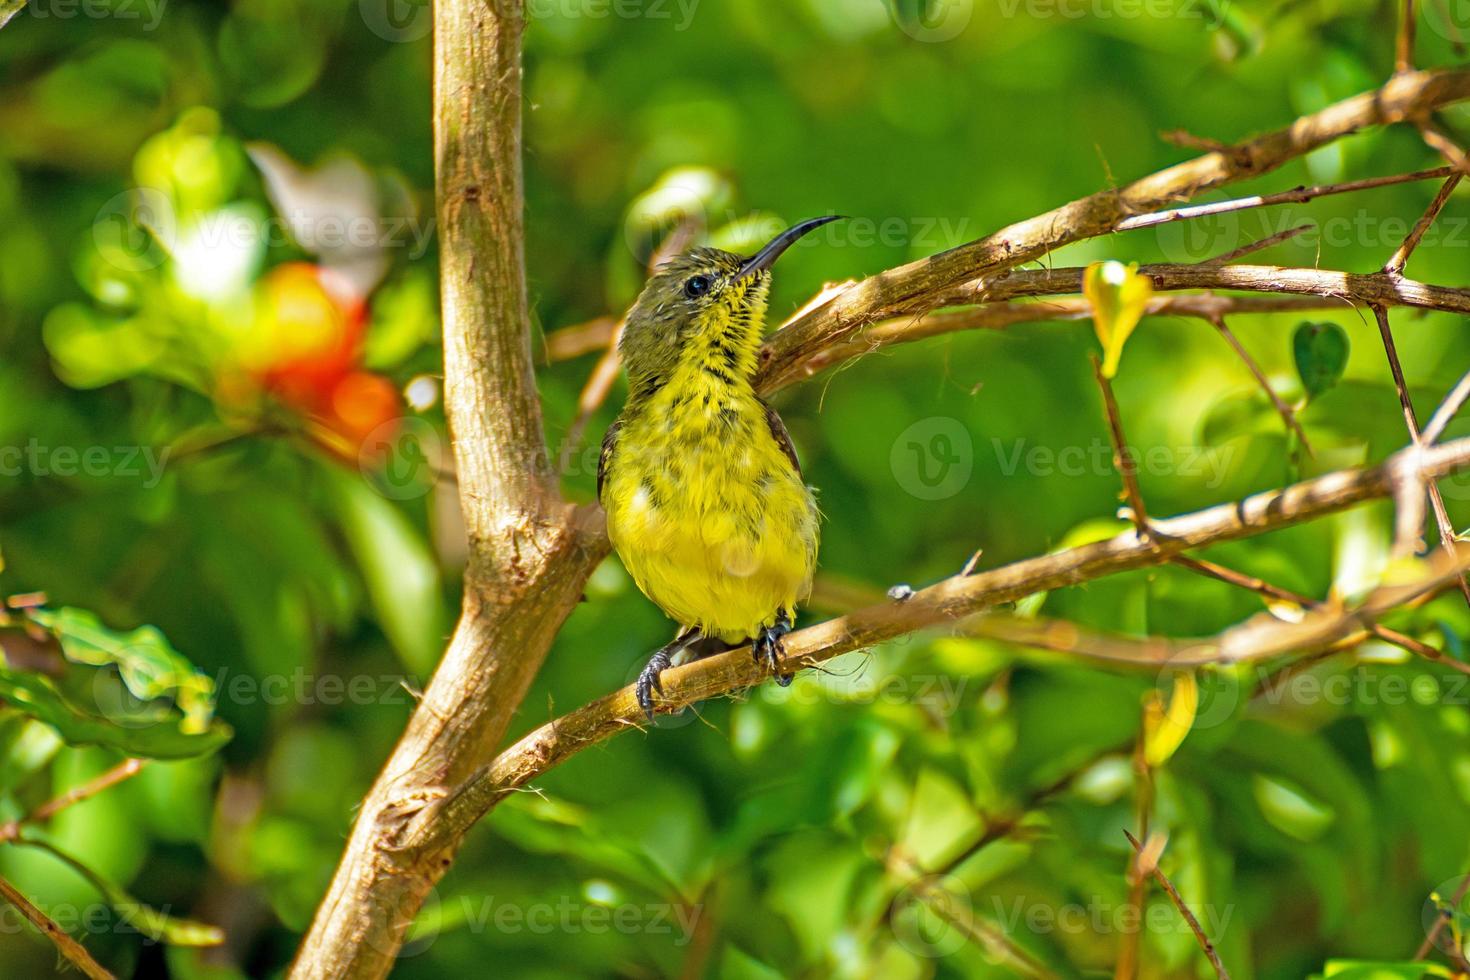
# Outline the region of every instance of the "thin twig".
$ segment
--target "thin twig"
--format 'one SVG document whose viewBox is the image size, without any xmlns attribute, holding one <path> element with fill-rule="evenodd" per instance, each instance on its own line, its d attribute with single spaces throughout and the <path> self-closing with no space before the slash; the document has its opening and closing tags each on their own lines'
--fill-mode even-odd
<svg viewBox="0 0 1470 980">
<path fill-rule="evenodd" d="M 1006 933 L 977 915 L 967 904 L 963 910 L 952 909 L 952 897 L 921 872 L 911 883 L 912 891 L 922 900 L 925 907 L 957 929 L 970 941 L 979 945 L 998 960 L 1009 964 L 1023 976 L 1037 980 L 1057 980 L 1057 975 L 1012 941 Z"/>
<path fill-rule="evenodd" d="M 1305 608 L 1317 608 L 1323 605 L 1321 601 L 1234 570 L 1211 561 L 1181 554 L 1171 557 L 1170 562 L 1191 571 L 1256 593 L 1273 600 L 1290 603 Z M 1413 637 L 1378 623 L 1372 623 L 1367 626 L 1369 632 L 1383 641 L 1402 648 L 1434 662 L 1443 663 L 1470 674 L 1470 666 L 1444 657 L 1441 651 Z"/>
<path fill-rule="evenodd" d="M 1219 957 L 1214 945 L 1205 933 L 1197 919 L 1185 903 L 1176 888 L 1155 862 L 1150 872 L 1154 878 L 1166 892 L 1195 935 L 1216 973 L 1218 980 L 1229 980 L 1229 974 Z M 1138 839 L 1125 829 L 1124 832 L 1135 852 L 1141 855 L 1143 848 Z"/>
<path fill-rule="evenodd" d="M 1205 260 L 1201 265 L 1223 265 L 1250 254 L 1258 252 L 1291 239 L 1316 227 L 1313 223 L 1307 222 L 1260 239 L 1247 243 L 1221 255 Z"/>
<path fill-rule="evenodd" d="M 1427 426 L 1423 430 L 1422 436 L 1424 445 L 1432 445 L 1438 441 L 1445 429 L 1470 397 L 1470 371 L 1463 375 L 1449 394 L 1436 410 Z"/>
<path fill-rule="evenodd" d="M 1387 312 L 1385 308 L 1375 305 L 1372 308 L 1376 319 L 1408 431 L 1414 446 L 1423 448 L 1424 442 L 1393 339 Z M 1455 553 L 1455 532 L 1436 481 L 1429 479 L 1426 483 L 1431 505 L 1438 527 L 1442 546 L 1450 555 Z M 1470 584 L 1465 575 L 1460 575 L 1460 588 L 1466 600 L 1470 604 Z"/>
<path fill-rule="evenodd" d="M 1231 346 L 1248 368 L 1258 384 L 1264 391 L 1289 430 L 1295 432 L 1303 448 L 1309 457 L 1316 457 L 1304 430 L 1291 407 L 1275 392 L 1261 367 L 1244 347 L 1236 336 L 1228 327 L 1223 316 L 1211 319 L 1212 324 Z"/>
<path fill-rule="evenodd" d="M 1451 919 L 1455 911 L 1470 890 L 1470 872 L 1462 877 L 1458 887 L 1444 913 L 1436 917 L 1435 922 L 1416 951 L 1414 961 L 1424 960 L 1434 945 L 1445 924 Z"/>
<path fill-rule="evenodd" d="M 618 317 L 603 315 L 584 322 L 559 328 L 545 335 L 542 356 L 545 363 L 553 363 L 576 358 L 591 352 L 604 350 L 611 342 L 615 330 L 620 322 Z"/>
<path fill-rule="evenodd" d="M 1109 379 L 1103 373 L 1100 360 L 1094 355 L 1090 355 L 1094 376 L 1102 395 L 1113 451 L 1114 466 L 1122 478 L 1126 500 L 1131 513 L 1130 517 L 1142 541 L 1151 540 L 1152 535 L 1137 478 L 1137 466 L 1125 439 L 1120 415 Z"/>
<path fill-rule="evenodd" d="M 14 905 L 34 927 L 48 937 L 64 958 L 77 968 L 91 980 L 116 980 L 113 974 L 101 966 L 79 942 L 63 930 L 48 916 L 33 904 L 7 880 L 0 876 L 0 897 Z"/>
<path fill-rule="evenodd" d="M 1403 242 L 1384 266 L 1384 272 L 1391 274 L 1402 273 L 1409 258 L 1413 251 L 1419 244 L 1427 230 L 1433 223 L 1464 176 L 1461 172 L 1454 172 L 1445 181 L 1431 203 L 1416 223 Z"/>
<path fill-rule="evenodd" d="M 1470 156 L 1447 134 L 1436 124 L 1427 118 L 1417 119 L 1417 127 L 1425 143 L 1448 160 L 1454 169 L 1463 174 L 1470 174 Z"/>
<path fill-rule="evenodd" d="M 846 341 L 825 348 L 799 366 L 799 375 L 810 376 L 830 367 L 899 344 L 905 344 L 957 332 L 975 330 L 1004 330 L 1019 324 L 1083 320 L 1094 315 L 1090 303 L 1086 299 L 1069 297 L 987 303 L 964 309 L 898 317 L 878 322 Z M 1146 316 L 1178 316 L 1206 319 L 1227 313 L 1246 314 L 1346 309 L 1350 304 L 1337 296 L 1225 296 L 1208 294 L 1156 295 L 1148 302 Z"/>
<path fill-rule="evenodd" d="M 1405 73 L 1413 70 L 1413 55 L 1416 25 L 1414 0 L 1401 0 L 1401 17 L 1397 37 L 1395 67 L 1396 73 Z"/>
<path fill-rule="evenodd" d="M 1470 289 L 1432 285 L 1378 271 L 1362 274 L 1327 269 L 1248 264 L 1216 265 L 1158 263 L 1140 265 L 1138 273 L 1149 278 L 1156 293 L 1190 289 L 1227 290 L 1274 294 L 1275 299 L 1304 295 L 1338 299 L 1344 306 L 1378 304 L 1387 308 L 1408 307 L 1470 314 Z M 1000 279 L 977 279 L 931 294 L 925 301 L 929 309 L 1078 293 L 1082 292 L 1083 267 L 1017 270 Z M 763 375 L 757 381 L 767 392 L 777 386 Z"/>
<path fill-rule="evenodd" d="M 1140 229 L 1176 221 L 1287 203 L 1305 203 L 1316 198 L 1423 180 L 1448 177 L 1455 169 L 1447 166 L 1400 174 L 1382 176 L 1326 185 L 1304 186 L 1267 195 L 1255 195 L 1218 202 L 1163 210 L 1129 217 L 1117 223 L 1116 230 L 1121 231 Z"/>
<path fill-rule="evenodd" d="M 1114 974 L 1115 980 L 1133 980 L 1137 976 L 1142 929 L 1145 918 L 1143 911 L 1144 887 L 1148 873 L 1141 867 L 1142 855 L 1137 853 L 1130 856 L 1128 880 L 1129 884 L 1128 902 L 1134 913 L 1135 927 L 1124 931 Z M 1132 763 L 1136 781 L 1135 818 L 1141 836 L 1147 839 L 1152 808 L 1153 790 L 1152 770 L 1147 761 L 1145 750 L 1145 729 L 1141 729 L 1134 749 Z"/>
<path fill-rule="evenodd" d="M 58 813 L 134 776 L 144 768 L 147 760 L 130 758 L 85 783 L 72 788 L 42 804 L 26 815 L 0 825 L 0 843 L 16 839 L 24 826 L 43 823 Z"/>
</svg>

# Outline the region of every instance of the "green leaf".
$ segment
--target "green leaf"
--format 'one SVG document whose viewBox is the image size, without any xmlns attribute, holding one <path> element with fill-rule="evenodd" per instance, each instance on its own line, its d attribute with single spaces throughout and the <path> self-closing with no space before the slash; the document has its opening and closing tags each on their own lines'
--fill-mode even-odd
<svg viewBox="0 0 1470 980">
<path fill-rule="evenodd" d="M 116 666 L 129 692 L 144 702 L 172 696 L 184 716 L 179 728 L 183 734 L 199 734 L 208 730 L 213 714 L 214 683 L 173 648 L 160 630 L 152 626 L 143 626 L 129 632 L 108 629 L 91 611 L 64 607 L 56 610 L 39 608 L 28 611 L 30 619 L 50 631 L 58 640 L 66 657 L 73 662 L 99 667 Z"/>
<path fill-rule="evenodd" d="M 1257 773 L 1253 778 L 1252 787 L 1258 804 L 1267 820 L 1279 830 L 1300 841 L 1309 842 L 1316 840 L 1331 827 L 1336 818 L 1335 812 L 1328 804 L 1314 799 L 1298 788 L 1284 781 Z"/>
<path fill-rule="evenodd" d="M 1308 399 L 1314 398 L 1335 386 L 1343 375 L 1349 355 L 1349 342 L 1346 332 L 1338 324 L 1327 322 L 1319 323 L 1303 322 L 1296 328 L 1293 338 L 1293 352 L 1296 366 Z"/>
<path fill-rule="evenodd" d="M 53 729 L 11 705 L 0 710 L 0 790 L 11 791 L 51 762 L 64 744 Z"/>
<path fill-rule="evenodd" d="M 400 280 L 387 284 L 375 294 L 372 306 L 372 323 L 364 347 L 364 366 L 376 370 L 384 370 L 401 364 L 434 338 L 438 329 L 436 284 L 426 275 L 412 271 Z"/>
<path fill-rule="evenodd" d="M 94 715 L 71 703 L 48 677 L 0 668 L 0 698 L 12 706 L 54 728 L 67 743 L 74 745 L 99 745 L 115 748 L 131 756 L 165 759 L 194 757 L 214 751 L 227 742 L 232 734 L 230 728 L 217 720 L 202 732 L 189 732 L 168 720 L 142 725 L 132 718 L 126 723 Z"/>
<path fill-rule="evenodd" d="M 193 920 L 176 918 L 140 902 L 119 886 L 45 840 L 23 835 L 17 843 L 44 850 L 71 867 L 101 893 L 105 901 L 123 921 L 151 939 L 172 945 L 197 947 L 218 945 L 224 941 L 224 933 L 217 927 Z"/>
<path fill-rule="evenodd" d="M 721 967 L 718 975 L 729 980 L 779 980 L 783 974 L 778 970 L 748 954 L 733 944 L 727 944 L 722 955 Z"/>
<path fill-rule="evenodd" d="M 338 500 L 337 510 L 347 542 L 358 563 L 379 622 L 405 666 L 420 676 L 428 676 L 437 661 L 447 632 L 440 572 L 434 556 L 422 533 L 397 506 L 374 491 L 364 479 L 335 474 L 332 484 Z"/>
</svg>

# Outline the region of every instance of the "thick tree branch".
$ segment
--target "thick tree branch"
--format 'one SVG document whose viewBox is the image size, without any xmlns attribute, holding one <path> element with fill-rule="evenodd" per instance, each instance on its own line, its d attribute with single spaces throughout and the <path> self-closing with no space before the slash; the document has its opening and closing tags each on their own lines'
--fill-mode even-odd
<svg viewBox="0 0 1470 980">
<path fill-rule="evenodd" d="M 461 617 L 441 663 L 396 748 L 360 808 L 348 846 L 290 973 L 294 979 L 385 977 L 425 896 L 450 864 L 459 839 L 443 839 L 438 851 L 405 856 L 394 842 L 412 815 L 491 759 L 562 622 L 577 602 L 587 575 L 604 552 L 597 526 L 581 527 L 561 499 L 545 445 L 530 348 L 523 252 L 521 148 L 521 34 L 525 23 L 519 0 L 441 0 L 435 4 L 435 154 L 447 410 L 455 446 L 458 480 L 469 543 Z"/>
</svg>

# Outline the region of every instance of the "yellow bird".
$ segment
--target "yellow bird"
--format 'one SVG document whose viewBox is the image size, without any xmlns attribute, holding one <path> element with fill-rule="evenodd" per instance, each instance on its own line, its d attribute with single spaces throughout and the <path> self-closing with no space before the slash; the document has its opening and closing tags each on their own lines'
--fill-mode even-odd
<svg viewBox="0 0 1470 980">
<path fill-rule="evenodd" d="M 681 654 L 705 640 L 733 644 L 752 639 L 755 659 L 766 662 L 784 686 L 791 678 L 779 673 L 783 636 L 791 629 L 795 604 L 809 594 L 818 546 L 819 515 L 812 490 L 805 485 L 792 443 L 779 415 L 759 398 L 753 386 L 774 261 L 801 236 L 838 216 L 807 220 L 782 233 L 749 259 L 714 248 L 697 248 L 658 267 L 629 313 L 619 349 L 629 382 L 628 403 L 603 440 L 598 469 L 598 495 L 606 512 L 610 540 L 640 589 L 682 628 L 674 640 L 653 655 L 637 681 L 638 702 L 652 719 L 654 691 L 663 694 L 659 675 Z"/>
</svg>

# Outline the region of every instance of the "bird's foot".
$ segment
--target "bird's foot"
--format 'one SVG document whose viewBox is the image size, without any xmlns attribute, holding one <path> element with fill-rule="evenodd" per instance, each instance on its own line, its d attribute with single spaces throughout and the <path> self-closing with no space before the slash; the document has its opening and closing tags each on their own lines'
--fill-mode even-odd
<svg viewBox="0 0 1470 980">
<path fill-rule="evenodd" d="M 789 616 L 782 610 L 774 624 L 761 628 L 752 646 L 754 660 L 759 663 L 765 663 L 773 673 L 778 684 L 783 687 L 789 686 L 792 681 L 792 675 L 780 672 L 781 659 L 785 653 L 783 637 L 791 631 L 792 626 Z"/>
<path fill-rule="evenodd" d="M 650 722 L 654 722 L 653 692 L 663 693 L 660 678 L 660 673 L 671 665 L 671 655 L 662 648 L 652 656 L 640 674 L 635 685 L 637 699 L 639 704 Z"/>
<path fill-rule="evenodd" d="M 699 629 L 691 629 L 682 633 L 673 641 L 653 654 L 640 674 L 635 684 L 636 697 L 650 723 L 655 720 L 653 692 L 663 695 L 660 673 L 671 666 L 673 657 L 701 638 Z"/>
</svg>

